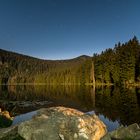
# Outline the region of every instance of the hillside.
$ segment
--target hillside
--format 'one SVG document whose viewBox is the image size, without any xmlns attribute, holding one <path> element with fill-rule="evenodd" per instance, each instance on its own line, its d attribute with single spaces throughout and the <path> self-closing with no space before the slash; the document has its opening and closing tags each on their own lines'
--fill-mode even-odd
<svg viewBox="0 0 140 140">
<path fill-rule="evenodd" d="M 71 84 L 85 82 L 89 82 L 89 75 L 87 72 L 90 70 L 91 58 L 88 56 L 83 55 L 73 59 L 65 60 L 43 60 L 24 55 L 7 51 L 0 49 L 0 83 L 2 84 L 6 84 L 25 83 L 43 83 L 56 84 L 61 83 L 65 84 L 67 83 Z M 82 67 L 84 67 L 86 66 L 88 70 L 87 71 Z M 83 78 L 84 76 L 84 80 L 83 82 Z"/>
</svg>

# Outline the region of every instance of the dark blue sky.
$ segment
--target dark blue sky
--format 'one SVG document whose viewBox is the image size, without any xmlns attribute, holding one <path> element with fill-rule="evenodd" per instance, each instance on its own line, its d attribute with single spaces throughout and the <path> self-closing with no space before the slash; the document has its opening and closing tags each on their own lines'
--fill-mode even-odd
<svg viewBox="0 0 140 140">
<path fill-rule="evenodd" d="M 123 42 L 127 41 L 135 35 L 140 39 L 140 0 L 0 0 L 0 48 L 21 53 L 28 55 L 45 59 L 63 59 L 72 58 L 83 54 L 87 55 L 91 55 L 94 53 L 99 53 L 107 48 L 114 47 L 114 44 L 120 41 Z"/>
</svg>

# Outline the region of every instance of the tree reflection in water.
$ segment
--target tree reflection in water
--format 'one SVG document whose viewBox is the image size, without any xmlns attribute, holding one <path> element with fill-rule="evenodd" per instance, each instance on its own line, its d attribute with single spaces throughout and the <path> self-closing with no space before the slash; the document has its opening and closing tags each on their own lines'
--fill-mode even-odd
<svg viewBox="0 0 140 140">
<path fill-rule="evenodd" d="M 26 85 L 22 86 L 1 86 L 0 89 L 0 107 L 7 109 L 7 110 L 12 111 L 12 110 L 15 106 L 11 104 L 7 104 L 11 101 L 33 101 L 31 102 L 40 101 L 52 101 L 52 104 L 46 105 L 45 107 L 55 106 L 62 105 L 68 107 L 72 107 L 85 112 L 93 111 L 102 118 L 104 117 L 105 118 L 110 121 L 115 123 L 117 122 L 120 124 L 124 125 L 128 125 L 137 122 L 135 123 L 140 123 L 140 89 L 138 88 L 131 88 L 127 89 L 119 87 L 99 87 L 95 89 L 93 87 L 89 86 L 80 86 L 74 85 L 76 86 L 68 85 L 70 86 L 43 85 Z M 24 110 L 24 113 L 28 112 L 33 110 L 37 108 L 29 108 L 32 110 Z"/>
</svg>

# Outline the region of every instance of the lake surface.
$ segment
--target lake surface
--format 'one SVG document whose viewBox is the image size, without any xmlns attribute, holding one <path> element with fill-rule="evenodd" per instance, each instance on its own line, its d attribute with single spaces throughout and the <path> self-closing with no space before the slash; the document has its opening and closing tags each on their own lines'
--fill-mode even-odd
<svg viewBox="0 0 140 140">
<path fill-rule="evenodd" d="M 11 115 L 16 116 L 13 123 L 14 124 L 18 123 L 27 119 L 27 120 L 31 118 L 31 116 L 35 114 L 35 110 L 43 107 L 60 106 L 71 107 L 87 113 L 94 114 L 94 113 L 98 115 L 102 121 L 106 124 L 109 131 L 113 130 L 119 126 L 123 125 L 127 126 L 133 123 L 140 123 L 140 88 L 131 88 L 127 89 L 118 87 L 104 87 L 96 88 L 96 90 L 90 86 L 56 86 L 34 85 L 36 86 L 30 85 L 26 86 L 25 84 L 21 86 L 0 86 L 0 108 L 4 109 L 9 111 Z"/>
</svg>

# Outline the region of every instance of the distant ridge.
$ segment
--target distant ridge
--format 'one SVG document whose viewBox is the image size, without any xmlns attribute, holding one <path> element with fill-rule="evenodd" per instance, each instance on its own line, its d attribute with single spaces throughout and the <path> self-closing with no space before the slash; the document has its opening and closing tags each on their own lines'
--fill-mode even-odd
<svg viewBox="0 0 140 140">
<path fill-rule="evenodd" d="M 20 55 L 26 57 L 37 59 L 42 60 L 55 61 L 63 61 L 68 60 L 79 59 L 83 59 L 90 58 L 90 56 L 86 55 L 80 55 L 80 56 L 68 59 L 58 59 L 54 60 L 48 59 L 43 59 L 32 56 L 20 53 L 12 51 L 6 50 L 0 48 L 0 53 L 2 50 L 2 52 L 15 54 L 16 55 Z"/>
<path fill-rule="evenodd" d="M 89 80 L 89 76 L 86 77 L 88 71 L 84 70 L 83 67 L 88 61 L 88 65 L 90 65 L 91 58 L 90 56 L 82 55 L 75 58 L 63 60 L 46 60 L 37 58 L 30 56 L 9 51 L 1 49 L 0 50 L 0 67 L 1 65 L 0 72 L 0 84 L 6 84 L 25 83 L 43 83 L 56 84 L 60 83 L 65 84 L 67 83 L 72 84 L 76 83 L 80 84 L 84 75 L 85 80 L 87 79 L 87 81 Z M 83 76 L 82 74 L 83 72 L 84 74 Z"/>
</svg>

